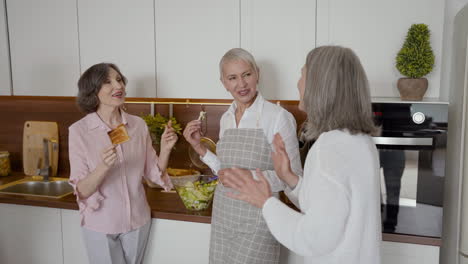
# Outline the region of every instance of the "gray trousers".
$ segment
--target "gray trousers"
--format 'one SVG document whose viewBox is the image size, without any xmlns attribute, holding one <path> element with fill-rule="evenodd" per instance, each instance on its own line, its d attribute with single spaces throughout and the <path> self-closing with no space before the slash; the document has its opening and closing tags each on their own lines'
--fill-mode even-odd
<svg viewBox="0 0 468 264">
<path fill-rule="evenodd" d="M 147 224 L 135 230 L 126 233 L 116 234 L 107 234 L 96 232 L 82 227 L 82 232 L 87 251 L 89 262 L 91 264 L 138 264 L 142 263 L 149 235 L 151 224 L 151 219 Z"/>
</svg>

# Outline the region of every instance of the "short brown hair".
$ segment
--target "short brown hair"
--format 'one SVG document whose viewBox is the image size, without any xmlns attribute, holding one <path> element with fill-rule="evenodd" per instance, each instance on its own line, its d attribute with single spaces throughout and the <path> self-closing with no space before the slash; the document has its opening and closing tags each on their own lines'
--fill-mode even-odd
<svg viewBox="0 0 468 264">
<path fill-rule="evenodd" d="M 304 95 L 304 107 L 307 114 L 307 121 L 305 125 L 305 139 L 310 140 L 317 139 L 321 133 L 337 129 L 340 130 L 346 129 L 352 134 L 362 133 L 372 135 L 376 135 L 380 133 L 380 129 L 374 125 L 372 113 L 372 108 L 368 80 L 359 59 L 351 49 L 338 46 L 324 46 L 313 49 L 307 56 L 305 67 L 306 69 L 306 81 Z"/>
<path fill-rule="evenodd" d="M 109 72 L 111 68 L 115 70 L 121 77 L 124 83 L 127 84 L 127 78 L 121 73 L 119 69 L 115 64 L 111 63 L 100 63 L 92 66 L 85 71 L 81 76 L 78 82 L 78 93 L 76 101 L 78 106 L 81 111 L 87 114 L 92 113 L 97 111 L 99 104 L 98 94 L 102 86 L 106 80 L 108 76 Z"/>
</svg>

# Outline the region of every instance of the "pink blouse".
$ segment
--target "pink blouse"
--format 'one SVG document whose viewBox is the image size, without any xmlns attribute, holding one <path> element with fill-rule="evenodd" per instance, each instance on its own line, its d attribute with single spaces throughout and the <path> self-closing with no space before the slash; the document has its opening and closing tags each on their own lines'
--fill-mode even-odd
<svg viewBox="0 0 468 264">
<path fill-rule="evenodd" d="M 100 118 L 96 113 L 89 114 L 69 127 L 69 155 L 71 172 L 69 181 L 75 190 L 81 218 L 81 226 L 94 231 L 109 234 L 124 233 L 141 227 L 150 220 L 150 210 L 142 183 L 143 177 L 169 190 L 172 186 L 169 176 L 162 173 L 157 164 L 158 158 L 152 144 L 146 123 L 140 118 L 121 111 L 123 124 L 125 124 L 130 140 L 124 143 L 117 145 L 116 149 L 118 157 L 114 165 L 109 171 L 95 193 L 85 199 L 79 199 L 76 190 L 76 186 L 79 181 L 89 175 L 98 165 L 101 161 L 101 152 L 112 144 L 107 132 L 111 130 Z"/>
</svg>

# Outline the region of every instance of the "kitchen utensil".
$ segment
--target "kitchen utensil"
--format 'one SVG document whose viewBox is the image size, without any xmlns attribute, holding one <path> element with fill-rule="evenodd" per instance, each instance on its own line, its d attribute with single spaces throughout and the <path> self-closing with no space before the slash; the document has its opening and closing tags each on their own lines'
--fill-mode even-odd
<svg viewBox="0 0 468 264">
<path fill-rule="evenodd" d="M 44 145 L 43 140 L 44 138 L 48 140 L 49 165 L 51 168 L 51 176 L 57 175 L 58 159 L 59 155 L 58 134 L 58 125 L 56 122 L 34 121 L 26 121 L 24 125 L 23 134 L 23 166 L 25 175 L 34 176 L 32 175 L 37 175 L 37 169 L 45 168 Z"/>
<path fill-rule="evenodd" d="M 213 180 L 213 175 L 189 175 L 187 176 L 170 176 L 171 180 L 176 190 L 184 205 L 188 210 L 192 210 L 197 211 L 207 209 L 210 205 L 213 199 L 215 189 L 219 180 L 215 179 Z"/>
<path fill-rule="evenodd" d="M 200 159 L 200 158 L 199 154 L 190 146 L 188 151 L 189 157 L 193 165 L 201 169 L 205 169 L 209 167 Z M 207 149 L 216 154 L 216 144 L 214 141 L 207 137 L 202 137 L 200 141 L 200 144 L 204 145 Z"/>
</svg>

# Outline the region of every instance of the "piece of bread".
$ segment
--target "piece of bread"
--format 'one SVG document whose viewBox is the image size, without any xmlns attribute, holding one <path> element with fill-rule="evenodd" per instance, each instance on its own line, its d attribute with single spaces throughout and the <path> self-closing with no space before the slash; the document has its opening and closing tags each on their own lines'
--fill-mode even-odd
<svg viewBox="0 0 468 264">
<path fill-rule="evenodd" d="M 108 134 L 111 140 L 112 144 L 116 145 L 119 144 L 123 143 L 129 140 L 130 140 L 130 138 L 128 134 L 124 124 L 121 124 L 116 128 L 108 132 Z"/>
</svg>

